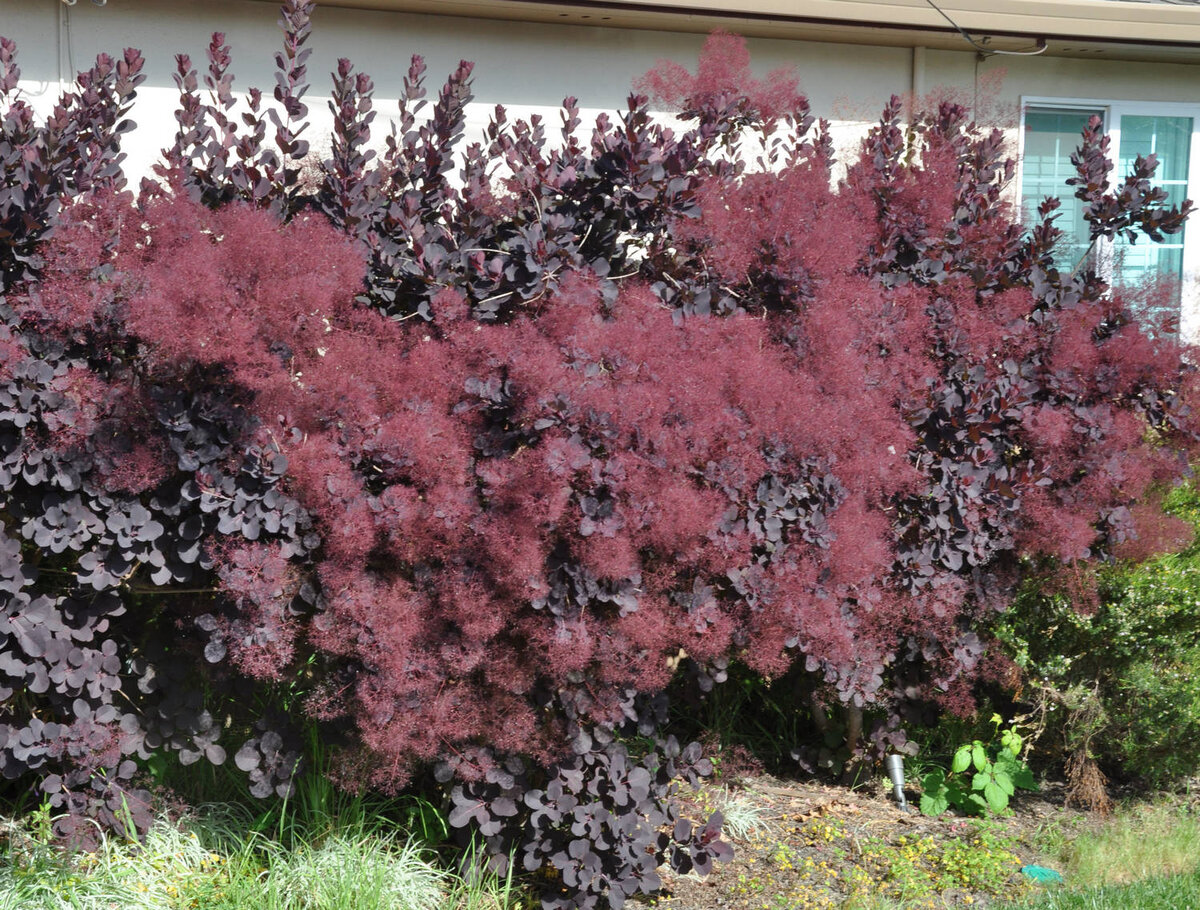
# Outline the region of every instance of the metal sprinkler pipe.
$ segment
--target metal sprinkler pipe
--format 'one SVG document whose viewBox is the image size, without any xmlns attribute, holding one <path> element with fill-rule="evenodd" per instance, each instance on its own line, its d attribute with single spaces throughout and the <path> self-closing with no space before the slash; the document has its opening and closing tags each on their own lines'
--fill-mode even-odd
<svg viewBox="0 0 1200 910">
<path fill-rule="evenodd" d="M 903 811 L 908 811 L 908 806 L 904 791 L 904 771 L 903 756 L 895 754 L 885 756 L 885 768 L 893 786 L 893 792 L 899 808 Z"/>
</svg>

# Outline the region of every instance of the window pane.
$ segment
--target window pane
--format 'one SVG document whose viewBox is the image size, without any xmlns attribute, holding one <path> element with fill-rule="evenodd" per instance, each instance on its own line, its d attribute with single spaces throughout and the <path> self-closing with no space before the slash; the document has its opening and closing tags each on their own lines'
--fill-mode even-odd
<svg viewBox="0 0 1200 910">
<path fill-rule="evenodd" d="M 1032 224 L 1036 219 L 1038 206 L 1046 196 L 1057 196 L 1062 204 L 1055 225 L 1065 233 L 1058 247 L 1057 262 L 1059 269 L 1071 270 L 1088 248 L 1088 227 L 1082 216 L 1082 202 L 1074 197 L 1072 188 L 1066 185 L 1066 180 L 1076 174 L 1069 157 L 1080 145 L 1083 131 L 1093 116 L 1103 116 L 1103 110 L 1063 109 L 1032 107 L 1026 109 L 1025 115 L 1021 189 L 1022 208 L 1026 223 Z"/>
<path fill-rule="evenodd" d="M 1121 180 L 1129 173 L 1137 155 L 1157 154 L 1159 165 L 1152 182 L 1168 191 L 1170 205 L 1181 204 L 1187 197 L 1187 190 L 1190 144 L 1193 122 L 1191 117 L 1180 117 L 1128 115 L 1122 117 L 1120 123 L 1120 146 L 1114 180 Z M 1134 286 L 1145 280 L 1161 276 L 1181 280 L 1183 271 L 1183 249 L 1184 231 L 1167 237 L 1165 243 L 1154 243 L 1143 238 L 1133 245 L 1123 240 L 1114 245 L 1114 284 L 1121 286 Z M 1171 313 L 1164 315 L 1178 316 L 1179 288 L 1177 284 Z"/>
</svg>

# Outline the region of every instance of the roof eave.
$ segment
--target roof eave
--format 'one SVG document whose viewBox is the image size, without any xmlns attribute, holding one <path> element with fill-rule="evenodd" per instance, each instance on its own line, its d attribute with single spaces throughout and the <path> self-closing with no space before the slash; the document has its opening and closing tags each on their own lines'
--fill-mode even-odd
<svg viewBox="0 0 1200 910">
<path fill-rule="evenodd" d="M 476 18 L 706 33 L 720 27 L 747 36 L 887 46 L 913 46 L 968 50 L 971 45 L 925 0 L 892 0 L 883 3 L 854 0 L 567 0 L 323 0 L 320 5 Z M 944 0 L 938 4 L 955 24 L 988 46 L 1004 50 L 1030 49 L 1046 43 L 1048 55 L 1188 63 L 1200 63 L 1200 6 L 1111 0 Z"/>
</svg>

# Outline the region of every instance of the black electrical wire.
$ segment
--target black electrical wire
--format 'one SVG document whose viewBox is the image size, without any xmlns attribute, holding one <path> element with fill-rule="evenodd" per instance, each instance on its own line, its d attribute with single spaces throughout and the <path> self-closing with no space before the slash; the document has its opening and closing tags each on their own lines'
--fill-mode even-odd
<svg viewBox="0 0 1200 910">
<path fill-rule="evenodd" d="M 1034 56 L 1042 54 L 1048 49 L 1044 39 L 1040 39 L 1037 47 L 1033 49 L 1011 51 L 992 49 L 978 42 L 964 29 L 960 26 L 943 10 L 932 0 L 925 1 L 935 10 L 973 47 L 983 55 Z"/>
</svg>

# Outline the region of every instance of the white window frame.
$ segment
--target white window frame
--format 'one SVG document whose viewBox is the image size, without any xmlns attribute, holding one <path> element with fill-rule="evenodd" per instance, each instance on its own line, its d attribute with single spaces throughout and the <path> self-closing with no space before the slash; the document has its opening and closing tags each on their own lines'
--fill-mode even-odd
<svg viewBox="0 0 1200 910">
<path fill-rule="evenodd" d="M 1152 102 L 1023 95 L 1020 100 L 1021 114 L 1017 140 L 1018 148 L 1018 171 L 1015 187 L 1018 207 L 1023 175 L 1025 124 L 1025 113 L 1030 108 L 1057 108 L 1067 110 L 1103 111 L 1107 136 L 1111 138 L 1110 150 L 1114 155 L 1119 153 L 1121 118 L 1128 115 L 1191 117 L 1192 129 L 1189 151 L 1187 197 L 1200 203 L 1200 104 L 1173 102 Z M 1200 342 L 1200 216 L 1191 216 L 1184 237 L 1182 271 L 1180 291 L 1180 338 L 1190 342 Z M 1115 180 L 1123 180 L 1125 176 L 1114 167 L 1111 177 Z M 1102 248 L 1101 262 L 1106 258 Z M 1063 186 L 1064 194 L 1071 188 Z"/>
</svg>

